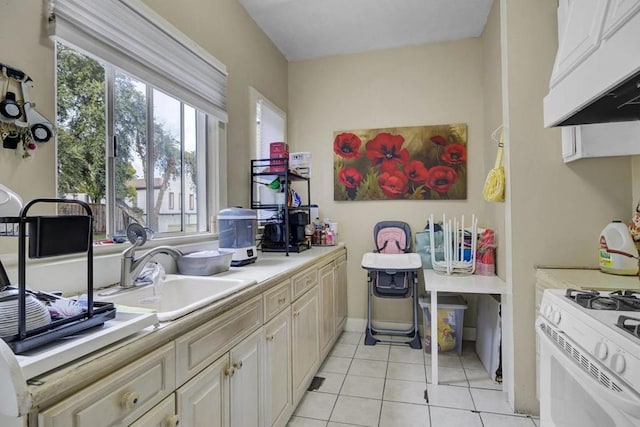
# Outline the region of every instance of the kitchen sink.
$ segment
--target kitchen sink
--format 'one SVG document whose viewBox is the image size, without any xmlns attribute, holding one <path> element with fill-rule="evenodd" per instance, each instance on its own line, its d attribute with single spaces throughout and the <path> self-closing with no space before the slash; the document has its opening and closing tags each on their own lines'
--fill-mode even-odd
<svg viewBox="0 0 640 427">
<path fill-rule="evenodd" d="M 107 301 L 119 305 L 155 310 L 159 321 L 161 322 L 173 320 L 230 295 L 257 283 L 253 280 L 208 276 L 189 276 L 173 274 L 168 274 L 160 287 L 158 297 L 154 296 L 154 287 L 150 285 L 105 296 L 95 296 L 96 300 Z"/>
</svg>

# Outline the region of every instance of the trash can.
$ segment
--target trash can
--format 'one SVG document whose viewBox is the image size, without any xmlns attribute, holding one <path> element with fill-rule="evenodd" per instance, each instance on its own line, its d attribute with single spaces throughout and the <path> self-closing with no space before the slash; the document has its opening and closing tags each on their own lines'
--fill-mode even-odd
<svg viewBox="0 0 640 427">
<path fill-rule="evenodd" d="M 454 351 L 461 355 L 464 311 L 468 307 L 462 295 L 457 294 L 443 294 L 438 296 L 438 348 L 439 352 Z M 425 352 L 431 353 L 431 315 L 430 310 L 431 304 L 429 295 L 420 297 L 419 302 L 423 310 L 424 318 L 424 344 Z"/>
</svg>

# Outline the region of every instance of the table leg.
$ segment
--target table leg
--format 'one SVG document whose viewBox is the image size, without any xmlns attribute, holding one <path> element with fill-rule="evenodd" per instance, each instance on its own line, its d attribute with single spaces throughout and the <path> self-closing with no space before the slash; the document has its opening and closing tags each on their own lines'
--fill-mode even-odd
<svg viewBox="0 0 640 427">
<path fill-rule="evenodd" d="M 432 375 L 432 385 L 438 385 L 438 318 L 437 314 L 438 312 L 437 291 L 433 290 L 431 293 L 431 308 L 430 312 L 431 316 L 431 353 Z"/>
</svg>

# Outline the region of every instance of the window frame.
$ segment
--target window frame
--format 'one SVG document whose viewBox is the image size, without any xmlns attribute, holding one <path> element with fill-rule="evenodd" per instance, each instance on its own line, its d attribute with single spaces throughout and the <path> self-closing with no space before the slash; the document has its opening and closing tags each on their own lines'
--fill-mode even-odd
<svg viewBox="0 0 640 427">
<path fill-rule="evenodd" d="M 115 164 L 117 152 L 117 142 L 115 134 L 115 72 L 122 72 L 145 84 L 147 95 L 146 105 L 148 134 L 147 139 L 147 159 L 150 163 L 152 157 L 154 116 L 153 111 L 153 91 L 157 90 L 166 94 L 180 103 L 180 145 L 182 164 L 184 165 L 185 134 L 184 119 L 185 105 L 195 109 L 195 127 L 196 149 L 196 170 L 205 176 L 198 181 L 196 188 L 199 207 L 194 214 L 181 208 L 188 205 L 179 199 L 180 213 L 180 231 L 155 232 L 159 238 L 186 237 L 213 234 L 213 213 L 226 203 L 226 193 L 222 192 L 220 182 L 226 174 L 226 167 L 221 169 L 221 152 L 226 152 L 226 132 L 220 131 L 226 127 L 219 117 L 206 113 L 160 88 L 156 87 L 125 70 L 119 70 L 113 65 L 73 46 L 65 46 L 75 51 L 99 62 L 105 71 L 105 151 L 106 189 L 105 194 L 107 239 L 112 238 L 116 232 L 115 221 L 117 211 L 115 181 Z M 151 180 L 151 197 L 146 196 L 147 212 L 147 223 L 149 223 L 149 208 L 155 199 L 154 175 L 148 173 L 146 187 Z M 197 222 L 202 231 L 187 231 L 186 217 L 195 214 L 197 215 Z M 185 187 L 186 174 L 183 166 L 180 172 L 180 197 L 186 194 Z M 56 43 L 55 67 L 57 71 L 57 45 Z M 138 206 L 137 201 L 133 201 L 132 206 Z M 147 170 L 153 170 L 153 167 L 147 166 Z M 205 151 L 204 155 L 200 154 L 201 149 Z M 57 100 L 57 82 L 56 84 L 56 104 Z"/>
</svg>

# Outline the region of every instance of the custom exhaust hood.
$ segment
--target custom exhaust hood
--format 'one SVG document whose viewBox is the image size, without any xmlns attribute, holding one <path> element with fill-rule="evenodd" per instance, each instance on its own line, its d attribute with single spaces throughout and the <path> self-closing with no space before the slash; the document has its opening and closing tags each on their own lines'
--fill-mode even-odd
<svg viewBox="0 0 640 427">
<path fill-rule="evenodd" d="M 635 121 L 640 119 L 640 0 L 560 0 L 558 10 L 559 45 L 551 78 L 549 94 L 544 98 L 544 127 Z"/>
</svg>

